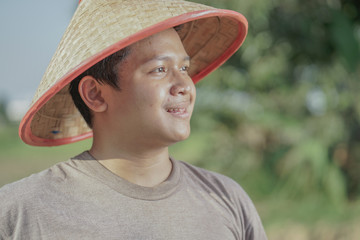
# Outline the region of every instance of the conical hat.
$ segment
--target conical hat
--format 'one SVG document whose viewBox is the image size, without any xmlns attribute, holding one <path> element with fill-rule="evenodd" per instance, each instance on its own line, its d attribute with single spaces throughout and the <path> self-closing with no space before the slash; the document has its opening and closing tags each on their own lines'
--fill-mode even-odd
<svg viewBox="0 0 360 240">
<path fill-rule="evenodd" d="M 191 59 L 190 68 L 190 75 L 195 83 L 225 62 L 240 46 L 243 42 L 247 33 L 247 22 L 243 15 L 230 10 L 218 9 L 195 3 L 177 0 L 82 0 L 79 5 L 40 83 L 29 110 L 20 123 L 19 134 L 22 140 L 27 144 L 41 146 L 52 146 L 65 144 L 85 139 L 91 137 L 92 133 L 74 104 L 68 90 L 69 83 L 87 69 L 106 57 L 135 42 L 153 34 L 178 25 L 184 24 L 179 34 L 186 50 Z"/>
</svg>

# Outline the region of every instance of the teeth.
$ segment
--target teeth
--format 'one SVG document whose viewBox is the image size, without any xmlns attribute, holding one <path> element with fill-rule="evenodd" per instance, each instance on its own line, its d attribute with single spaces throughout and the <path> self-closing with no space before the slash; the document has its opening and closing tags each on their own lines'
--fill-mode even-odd
<svg viewBox="0 0 360 240">
<path fill-rule="evenodd" d="M 180 112 L 180 113 L 185 112 L 185 109 L 183 108 L 169 108 L 167 111 L 171 113 L 175 113 Z"/>
</svg>

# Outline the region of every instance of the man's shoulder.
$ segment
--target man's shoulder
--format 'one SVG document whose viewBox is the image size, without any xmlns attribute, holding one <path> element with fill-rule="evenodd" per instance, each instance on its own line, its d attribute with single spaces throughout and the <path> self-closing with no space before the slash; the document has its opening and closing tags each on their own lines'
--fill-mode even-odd
<svg viewBox="0 0 360 240">
<path fill-rule="evenodd" d="M 181 168 L 183 169 L 185 180 L 190 185 L 198 191 L 206 191 L 211 198 L 220 203 L 231 212 L 238 221 L 239 224 L 243 224 L 243 228 L 245 229 L 245 239 L 267 239 L 260 219 L 256 209 L 251 199 L 242 187 L 234 180 L 224 175 L 201 168 L 192 165 L 184 162 L 180 162 Z"/>
<path fill-rule="evenodd" d="M 231 186 L 239 186 L 239 184 L 229 177 L 219 173 L 209 170 L 202 168 L 186 162 L 180 161 L 179 160 L 181 167 L 182 165 L 182 169 L 184 169 L 186 174 L 188 174 L 198 177 L 196 178 L 200 178 L 203 180 L 213 181 L 214 182 Z"/>
<path fill-rule="evenodd" d="M 0 188 L 0 239 L 4 236 L 12 236 L 17 226 L 24 229 L 25 234 L 29 230 L 28 227 L 45 212 L 68 196 L 64 190 L 69 184 L 68 176 L 75 167 L 71 160 L 67 160 L 56 164 L 40 172 L 36 173 L 12 183 L 7 184 Z"/>
<path fill-rule="evenodd" d="M 52 182 L 61 182 L 66 179 L 69 173 L 70 169 L 74 169 L 77 168 L 79 160 L 86 159 L 85 152 L 74 157 L 64 161 L 58 163 L 48 168 L 37 173 L 35 173 L 29 176 L 16 181 L 12 183 L 7 184 L 0 188 L 0 198 L 6 196 L 10 193 L 12 194 L 17 192 L 21 195 L 35 190 L 42 189 L 46 185 L 50 184 Z"/>
<path fill-rule="evenodd" d="M 241 186 L 235 181 L 229 177 L 219 173 L 215 172 L 199 167 L 193 165 L 185 162 L 180 161 L 181 166 L 184 171 L 184 173 L 188 179 L 195 184 L 200 184 L 201 186 L 205 186 L 211 191 L 215 191 L 222 195 L 226 195 L 232 198 L 240 197 L 244 200 L 250 200 L 247 194 Z"/>
<path fill-rule="evenodd" d="M 53 176 L 54 169 L 58 168 L 58 166 L 65 163 L 62 162 L 55 165 L 40 172 L 36 173 L 24 178 L 11 183 L 7 184 L 0 188 L 0 199 L 2 200 L 7 198 L 17 197 L 12 202 L 17 199 L 26 199 L 26 195 L 33 196 L 34 192 L 42 190 L 49 182 L 49 181 Z"/>
</svg>

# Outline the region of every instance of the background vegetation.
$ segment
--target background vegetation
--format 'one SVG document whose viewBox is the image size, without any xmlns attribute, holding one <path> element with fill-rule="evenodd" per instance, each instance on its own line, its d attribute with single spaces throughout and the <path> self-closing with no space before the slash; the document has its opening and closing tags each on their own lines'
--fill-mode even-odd
<svg viewBox="0 0 360 240">
<path fill-rule="evenodd" d="M 360 2 L 356 0 L 251 0 L 198 0 L 197 2 L 241 12 L 249 20 L 249 31 L 246 41 L 237 53 L 222 67 L 197 85 L 197 103 L 192 122 L 192 136 L 186 141 L 176 145 L 170 149 L 176 158 L 188 161 L 199 166 L 228 175 L 240 183 L 254 200 L 262 218 L 270 239 L 358 239 L 360 232 L 356 227 L 360 222 L 360 94 Z M 17 136 L 17 126 L 8 123 L 3 112 L 4 107 L 0 103 L 0 185 L 13 181 L 78 153 L 89 146 L 90 140 L 69 146 L 49 148 L 35 148 L 22 144 Z"/>
</svg>

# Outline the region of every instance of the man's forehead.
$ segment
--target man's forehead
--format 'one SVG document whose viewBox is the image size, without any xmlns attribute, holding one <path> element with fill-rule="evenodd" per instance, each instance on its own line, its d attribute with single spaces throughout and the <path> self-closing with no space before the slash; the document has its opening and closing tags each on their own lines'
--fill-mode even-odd
<svg viewBox="0 0 360 240">
<path fill-rule="evenodd" d="M 136 42 L 129 46 L 130 52 L 139 57 L 149 57 L 160 60 L 165 60 L 169 57 L 163 53 L 168 53 L 171 48 L 175 54 L 181 54 L 180 58 L 184 58 L 184 60 L 190 60 L 190 58 L 187 54 L 185 50 L 182 42 L 179 36 L 176 31 L 172 28 L 170 28 L 147 37 L 137 42 Z"/>
<path fill-rule="evenodd" d="M 136 42 L 129 46 L 136 47 L 138 47 L 144 45 L 146 46 L 146 44 L 150 45 L 154 42 L 152 41 L 157 41 L 163 39 L 163 38 L 167 38 L 170 36 L 168 35 L 176 34 L 176 36 L 179 36 L 175 30 L 176 29 L 171 28 L 164 30 L 151 35 Z"/>
</svg>

